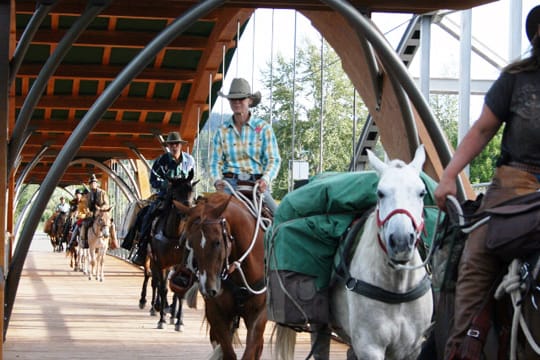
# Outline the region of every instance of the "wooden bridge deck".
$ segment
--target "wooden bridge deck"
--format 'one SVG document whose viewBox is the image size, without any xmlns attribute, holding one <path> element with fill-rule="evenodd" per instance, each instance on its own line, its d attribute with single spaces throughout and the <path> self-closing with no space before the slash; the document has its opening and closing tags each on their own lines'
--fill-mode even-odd
<svg viewBox="0 0 540 360">
<path fill-rule="evenodd" d="M 69 267 L 68 260 L 63 253 L 53 253 L 45 235 L 37 233 L 25 263 L 3 350 L 3 359 L 11 360 L 86 359 L 90 360 L 103 359 L 127 360 L 150 359 L 207 359 L 211 352 L 206 325 L 203 321 L 204 302 L 199 298 L 198 309 L 184 308 L 184 332 L 175 332 L 172 324 L 161 330 L 156 329 L 157 317 L 151 317 L 147 308 L 139 310 L 138 301 L 142 283 L 142 269 L 109 255 L 105 260 L 105 281 L 101 283 L 94 280 L 88 280 L 81 272 L 75 272 Z M 307 334 L 299 334 L 297 343 L 295 359 L 305 359 L 309 351 L 309 338 Z M 346 347 L 333 342 L 331 359 L 345 359 Z M 271 359 L 269 340 L 273 324 L 269 322 L 267 326 L 263 359 Z M 237 354 L 241 355 L 243 348 L 238 346 Z M 245 332 L 241 330 L 241 339 L 245 338 Z"/>
</svg>

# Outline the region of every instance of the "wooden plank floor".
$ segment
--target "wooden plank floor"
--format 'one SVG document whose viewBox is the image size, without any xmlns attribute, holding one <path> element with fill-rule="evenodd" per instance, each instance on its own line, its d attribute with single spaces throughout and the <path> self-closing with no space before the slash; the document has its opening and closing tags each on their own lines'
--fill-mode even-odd
<svg viewBox="0 0 540 360">
<path fill-rule="evenodd" d="M 142 283 L 142 269 L 109 255 L 105 260 L 105 281 L 101 283 L 94 280 L 88 280 L 82 273 L 73 271 L 68 264 L 68 260 L 63 253 L 53 253 L 45 235 L 37 233 L 34 238 L 24 268 L 3 349 L 3 359 L 12 360 L 84 359 L 93 360 L 107 359 L 124 360 L 153 359 L 207 359 L 211 353 L 211 347 L 208 340 L 206 323 L 202 323 L 204 302 L 199 298 L 198 309 L 184 308 L 184 332 L 175 332 L 172 324 L 161 330 L 156 329 L 157 317 L 151 317 L 147 308 L 142 310 L 137 306 Z M 309 351 L 309 338 L 307 334 L 299 334 L 295 359 L 305 359 Z M 345 359 L 346 347 L 333 342 L 331 359 Z M 267 326 L 263 359 L 271 359 L 269 340 L 273 324 L 269 322 Z M 245 332 L 240 328 L 241 339 L 245 339 Z M 243 348 L 238 346 L 237 354 L 241 355 Z"/>
</svg>

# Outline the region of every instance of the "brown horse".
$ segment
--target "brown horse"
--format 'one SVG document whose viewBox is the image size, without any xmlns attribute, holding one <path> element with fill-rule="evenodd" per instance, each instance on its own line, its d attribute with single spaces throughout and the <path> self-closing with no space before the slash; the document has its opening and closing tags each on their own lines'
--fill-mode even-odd
<svg viewBox="0 0 540 360">
<path fill-rule="evenodd" d="M 474 321 L 474 330 L 469 330 L 465 345 L 459 354 L 452 354 L 451 359 L 469 358 L 473 357 L 491 360 L 500 359 L 540 359 L 540 313 L 537 306 L 538 300 L 540 273 L 539 253 L 533 251 L 522 259 L 514 259 L 507 268 L 501 268 L 499 274 Z M 432 263 L 433 271 L 433 287 L 437 289 L 435 293 L 436 306 L 434 315 L 435 323 L 422 352 L 418 359 L 443 359 L 446 343 L 452 324 L 454 312 L 455 290 L 459 259 L 469 231 L 475 227 L 474 222 L 478 217 L 475 213 L 480 203 L 479 199 L 459 204 L 456 199 L 451 197 L 447 203 L 447 215 L 443 224 L 439 227 L 437 243 Z"/>
<path fill-rule="evenodd" d="M 165 313 L 167 302 L 167 276 L 169 268 L 179 264 L 184 264 L 185 260 L 184 253 L 185 246 L 183 234 L 185 215 L 174 206 L 173 201 L 180 203 L 189 208 L 192 204 L 194 193 L 194 188 L 198 181 L 193 181 L 194 172 L 192 170 L 187 178 L 181 177 L 168 179 L 168 189 L 161 214 L 154 222 L 152 229 L 149 254 L 150 260 L 150 266 L 152 274 L 152 280 L 158 288 L 158 293 L 160 317 L 157 327 L 161 330 L 166 322 Z M 182 328 L 181 311 L 182 313 L 182 298 L 179 301 L 179 316 L 176 325 L 176 330 L 181 332 Z"/>
<path fill-rule="evenodd" d="M 242 359 L 257 359 L 261 357 L 264 342 L 263 335 L 267 320 L 266 307 L 266 289 L 264 283 L 264 255 L 263 232 L 258 226 L 257 220 L 242 202 L 231 196 L 223 193 L 215 193 L 198 201 L 197 207 L 187 209 L 177 202 L 175 205 L 189 214 L 185 232 L 193 260 L 192 266 L 196 269 L 202 295 L 205 301 L 205 314 L 210 326 L 210 340 L 214 348 L 214 356 L 219 356 L 220 351 L 223 359 L 237 359 L 232 343 L 239 325 L 240 317 L 244 320 L 247 330 L 246 346 Z"/>
</svg>

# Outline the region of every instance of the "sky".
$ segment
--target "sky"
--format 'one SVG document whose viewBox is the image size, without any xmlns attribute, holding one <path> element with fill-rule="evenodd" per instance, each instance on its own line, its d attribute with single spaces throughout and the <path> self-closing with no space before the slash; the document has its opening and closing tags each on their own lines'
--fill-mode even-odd
<svg viewBox="0 0 540 360">
<path fill-rule="evenodd" d="M 252 85 L 253 91 L 261 90 L 263 96 L 268 95 L 268 89 L 263 89 L 260 81 L 262 69 L 280 54 L 292 59 L 295 46 L 300 47 L 305 41 L 320 42 L 321 36 L 310 24 L 309 20 L 292 10 L 257 9 L 244 32 L 224 82 L 222 91 L 227 93 L 233 77 L 245 77 Z M 529 10 L 539 3 L 531 0 L 500 0 L 489 4 L 480 6 L 472 9 L 472 36 L 481 42 L 502 58 L 509 60 L 509 6 L 515 6 L 518 1 L 522 2 L 522 22 L 524 23 Z M 459 73 L 459 42 L 437 25 L 432 25 L 430 71 L 431 77 L 457 77 Z M 372 20 L 385 35 L 388 41 L 395 47 L 399 41 L 411 15 L 401 14 L 376 13 L 372 15 Z M 473 54 L 471 65 L 472 79 L 495 80 L 500 71 Z M 483 96 L 472 96 L 470 114 L 471 122 L 477 118 L 482 106 Z M 214 100 L 213 112 L 229 112 L 228 104 L 219 98 Z M 412 77 L 419 77 L 419 51 L 409 69 Z M 445 15 L 459 26 L 462 13 L 458 11 Z M 527 52 L 529 44 L 522 25 L 522 55 Z"/>
</svg>

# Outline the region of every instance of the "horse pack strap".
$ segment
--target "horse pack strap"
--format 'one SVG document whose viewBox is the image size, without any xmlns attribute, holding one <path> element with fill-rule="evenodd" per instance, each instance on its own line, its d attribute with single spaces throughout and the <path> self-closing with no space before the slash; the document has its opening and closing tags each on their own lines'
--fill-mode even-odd
<svg viewBox="0 0 540 360">
<path fill-rule="evenodd" d="M 346 281 L 345 285 L 348 290 L 353 291 L 359 294 L 375 300 L 391 304 L 397 304 L 416 300 L 428 292 L 431 288 L 431 282 L 427 274 L 416 287 L 404 293 L 395 293 L 370 284 L 361 280 L 355 279 L 351 277 Z"/>
<path fill-rule="evenodd" d="M 484 210 L 490 217 L 487 233 L 486 242 L 486 247 L 504 260 L 509 261 L 515 258 L 521 258 L 540 249 L 540 191 L 514 198 L 496 207 Z"/>
</svg>

